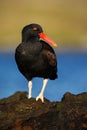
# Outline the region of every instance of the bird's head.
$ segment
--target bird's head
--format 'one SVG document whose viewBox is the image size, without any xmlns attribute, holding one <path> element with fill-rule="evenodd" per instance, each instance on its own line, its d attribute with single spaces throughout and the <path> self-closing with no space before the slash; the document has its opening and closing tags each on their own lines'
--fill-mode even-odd
<svg viewBox="0 0 87 130">
<path fill-rule="evenodd" d="M 52 46 L 57 46 L 57 44 L 50 39 L 46 34 L 44 34 L 41 26 L 37 24 L 32 24 L 25 26 L 22 31 L 22 42 L 23 42 L 30 38 L 36 37 L 40 38 L 49 44 L 54 45 Z"/>
</svg>

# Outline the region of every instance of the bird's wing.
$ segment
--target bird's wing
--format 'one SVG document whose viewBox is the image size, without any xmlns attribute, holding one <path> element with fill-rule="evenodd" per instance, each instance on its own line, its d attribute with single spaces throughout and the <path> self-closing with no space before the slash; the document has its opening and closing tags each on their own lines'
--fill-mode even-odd
<svg viewBox="0 0 87 130">
<path fill-rule="evenodd" d="M 56 58 L 55 54 L 48 50 L 43 50 L 42 55 L 45 60 L 49 62 L 46 62 L 51 66 L 53 67 L 56 66 Z"/>
<path fill-rule="evenodd" d="M 42 56 L 43 58 L 50 66 L 55 67 L 57 64 L 56 56 L 55 53 L 53 49 L 50 45 L 45 42 L 41 40 L 40 42 L 41 42 L 42 45 L 42 52 L 41 53 L 42 53 Z M 48 62 L 47 61 L 48 61 Z"/>
</svg>

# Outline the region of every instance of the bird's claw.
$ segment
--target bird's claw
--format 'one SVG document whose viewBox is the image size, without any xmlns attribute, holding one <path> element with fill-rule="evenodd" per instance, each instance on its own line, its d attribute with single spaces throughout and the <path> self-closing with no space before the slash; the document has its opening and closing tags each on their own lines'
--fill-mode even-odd
<svg viewBox="0 0 87 130">
<path fill-rule="evenodd" d="M 37 101 L 40 99 L 42 102 L 43 103 L 44 103 L 44 99 L 43 95 L 39 94 L 36 98 L 36 102 Z"/>
<path fill-rule="evenodd" d="M 28 99 L 32 98 L 32 96 L 28 95 Z"/>
</svg>

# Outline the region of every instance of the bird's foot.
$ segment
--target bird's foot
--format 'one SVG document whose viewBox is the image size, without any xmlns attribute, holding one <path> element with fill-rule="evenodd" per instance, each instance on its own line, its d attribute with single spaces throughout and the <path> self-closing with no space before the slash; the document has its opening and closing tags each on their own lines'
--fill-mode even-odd
<svg viewBox="0 0 87 130">
<path fill-rule="evenodd" d="M 38 101 L 39 99 L 43 102 L 41 103 L 44 103 L 44 98 L 42 94 L 40 94 L 36 97 L 36 101 Z"/>
<path fill-rule="evenodd" d="M 28 95 L 28 99 L 32 98 L 32 96 Z"/>
</svg>

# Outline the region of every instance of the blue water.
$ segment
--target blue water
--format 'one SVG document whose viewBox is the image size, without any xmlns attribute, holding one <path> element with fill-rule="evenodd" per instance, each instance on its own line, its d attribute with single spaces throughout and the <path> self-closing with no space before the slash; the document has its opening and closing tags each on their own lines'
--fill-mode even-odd
<svg viewBox="0 0 87 130">
<path fill-rule="evenodd" d="M 87 53 L 74 53 L 68 52 L 70 53 L 57 53 L 58 65 L 58 79 L 57 79 L 54 81 L 49 80 L 49 81 L 46 88 L 45 93 L 45 97 L 52 101 L 60 101 L 63 96 L 65 92 L 70 92 L 74 94 L 78 94 L 82 92 L 87 92 Z M 0 53 L 0 98 L 2 98 L 7 97 L 11 95 L 17 91 L 27 91 L 28 93 L 27 81 L 19 71 L 17 68 L 14 57 L 14 53 Z M 40 78 L 36 78 L 34 79 L 33 80 L 33 97 L 36 97 L 39 93 L 41 89 L 42 85 L 42 79 Z"/>
</svg>

